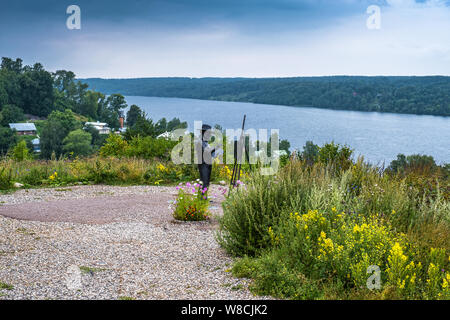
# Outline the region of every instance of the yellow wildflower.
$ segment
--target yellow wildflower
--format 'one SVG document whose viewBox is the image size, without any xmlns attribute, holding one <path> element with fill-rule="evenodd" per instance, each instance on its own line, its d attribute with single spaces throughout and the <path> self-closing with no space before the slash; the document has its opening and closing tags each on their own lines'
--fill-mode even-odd
<svg viewBox="0 0 450 320">
<path fill-rule="evenodd" d="M 164 165 L 160 163 L 159 165 L 158 163 L 157 169 L 163 172 L 165 171 L 166 173 L 168 170 Z"/>
<path fill-rule="evenodd" d="M 444 289 L 448 289 L 449 288 L 450 278 L 450 273 L 446 273 L 446 277 L 443 280 L 442 288 Z"/>
</svg>

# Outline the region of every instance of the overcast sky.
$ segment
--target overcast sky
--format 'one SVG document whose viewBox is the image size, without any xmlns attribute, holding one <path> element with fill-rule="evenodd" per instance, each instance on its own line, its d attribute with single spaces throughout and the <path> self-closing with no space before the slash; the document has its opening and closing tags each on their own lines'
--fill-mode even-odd
<svg viewBox="0 0 450 320">
<path fill-rule="evenodd" d="M 230 0 L 128 0 L 124 1 L 98 0 L 2 0 L 0 15 L 0 55 L 14 58 L 21 57 L 27 65 L 40 62 L 50 71 L 61 69 L 72 70 L 80 77 L 127 78 L 169 76 L 208 77 L 271 77 L 339 75 L 450 75 L 450 0 Z M 81 30 L 70 30 L 66 27 L 67 7 L 76 3 L 81 9 Z M 381 7 L 381 29 L 369 29 L 365 24 L 370 15 L 366 11 L 371 4 Z"/>
</svg>

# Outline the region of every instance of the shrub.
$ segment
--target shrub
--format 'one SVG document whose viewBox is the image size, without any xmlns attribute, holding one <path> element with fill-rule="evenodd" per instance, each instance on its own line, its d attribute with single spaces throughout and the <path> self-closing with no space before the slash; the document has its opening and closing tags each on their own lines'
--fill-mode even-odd
<svg viewBox="0 0 450 320">
<path fill-rule="evenodd" d="M 230 197 L 223 202 L 224 214 L 219 220 L 220 228 L 217 237 L 220 244 L 227 249 L 229 253 L 240 256 L 247 255 L 254 255 L 260 250 L 268 246 L 270 242 L 269 235 L 267 231 L 269 226 L 274 225 L 282 212 L 283 200 L 287 196 L 282 194 L 284 190 L 277 188 L 269 188 L 271 179 L 260 176 L 248 184 L 246 190 L 241 189 L 237 192 L 233 192 Z"/>
<path fill-rule="evenodd" d="M 12 188 L 13 184 L 11 172 L 11 170 L 8 170 L 7 172 L 6 168 L 0 168 L 0 190 L 7 190 Z"/>
<path fill-rule="evenodd" d="M 403 154 L 398 154 L 397 159 L 392 161 L 389 166 L 388 169 L 394 172 L 399 173 L 405 173 L 413 171 L 422 171 L 422 172 L 426 171 L 430 172 L 435 170 L 437 166 L 435 162 L 433 157 L 430 156 L 417 154 L 406 156 Z"/>
<path fill-rule="evenodd" d="M 329 207 L 329 203 L 338 203 L 340 207 L 347 202 L 349 195 L 345 194 L 346 186 L 341 186 L 341 181 L 333 181 L 318 163 L 312 167 L 305 166 L 303 162 L 294 161 L 287 164 L 276 177 L 261 176 L 256 173 L 248 183 L 246 188 L 233 193 L 223 204 L 224 214 L 220 221 L 220 227 L 218 235 L 219 242 L 232 254 L 240 256 L 247 255 L 253 256 L 270 245 L 270 239 L 267 228 L 275 226 L 293 210 L 307 210 L 312 207 L 323 209 Z"/>
<path fill-rule="evenodd" d="M 47 179 L 49 175 L 48 174 L 47 169 L 46 167 L 38 166 L 34 166 L 26 170 L 26 172 L 21 179 L 21 181 L 25 184 L 33 186 L 38 186 L 42 184 L 43 180 Z"/>
<path fill-rule="evenodd" d="M 11 155 L 14 160 L 19 162 L 22 161 L 27 160 L 32 158 L 30 154 L 25 140 L 21 140 L 12 150 Z"/>
<path fill-rule="evenodd" d="M 309 165 L 311 165 L 318 160 L 320 147 L 316 145 L 311 141 L 307 141 L 304 147 L 303 146 L 303 151 L 300 155 L 304 161 L 305 160 Z"/>
<path fill-rule="evenodd" d="M 448 283 L 445 272 L 450 266 L 448 255 L 449 248 L 450 204 L 442 195 L 438 184 L 436 196 L 419 195 L 421 191 L 395 175 L 386 174 L 377 168 L 369 166 L 360 159 L 348 169 L 336 171 L 336 167 L 319 163 L 310 165 L 305 161 L 292 161 L 274 177 L 253 177 L 246 188 L 233 193 L 223 204 L 224 210 L 218 235 L 219 242 L 230 254 L 247 257 L 237 264 L 237 274 L 246 272 L 254 281 L 252 287 L 257 293 L 286 298 L 361 298 L 428 298 L 433 299 L 446 297 Z M 383 287 L 381 291 L 369 291 L 365 285 L 368 278 L 367 267 L 377 265 L 381 270 Z M 441 248 L 443 254 L 439 260 L 428 256 L 430 248 Z M 440 177 L 442 185 L 447 183 Z"/>
<path fill-rule="evenodd" d="M 100 155 L 104 157 L 132 157 L 148 159 L 158 158 L 162 160 L 170 160 L 170 153 L 177 142 L 161 138 L 159 139 L 148 136 L 143 137 L 139 136 L 132 136 L 128 142 L 119 135 L 111 134 L 107 139 L 105 144 L 100 149 Z"/>
<path fill-rule="evenodd" d="M 127 153 L 128 156 L 149 159 L 153 158 L 157 158 L 166 160 L 170 160 L 170 153 L 173 148 L 176 144 L 176 142 L 162 138 L 158 139 L 149 136 L 145 137 L 136 136 L 138 137 L 133 137 L 129 143 L 130 148 Z"/>
<path fill-rule="evenodd" d="M 450 263 L 444 249 L 432 249 L 430 256 L 426 260 L 427 268 L 423 269 L 413 245 L 409 243 L 404 234 L 397 234 L 389 223 L 376 216 L 366 218 L 360 215 L 350 216 L 333 208 L 327 212 L 322 213 L 317 210 L 311 210 L 306 214 L 293 213 L 275 229 L 268 227 L 273 247 L 251 262 L 247 261 L 244 268 L 241 262 L 234 267 L 234 274 L 251 276 L 254 280 L 253 288 L 260 294 L 268 294 L 285 298 L 317 298 L 317 291 L 310 288 L 323 288 L 320 284 L 327 283 L 347 289 L 361 291 L 375 295 L 394 290 L 397 297 L 408 298 L 443 298 L 447 296 L 447 274 L 441 271 L 449 267 Z M 369 275 L 367 274 L 368 266 L 377 265 L 381 271 L 382 290 L 370 292 L 366 286 Z"/>
<path fill-rule="evenodd" d="M 96 158 L 95 162 L 87 164 L 87 169 L 89 176 L 89 180 L 94 182 L 95 183 L 112 183 L 112 182 L 117 180 L 117 177 L 115 173 L 112 169 L 112 165 L 111 162 L 103 162 Z"/>
<path fill-rule="evenodd" d="M 335 166 L 337 170 L 347 170 L 351 166 L 352 162 L 351 157 L 353 152 L 350 148 L 346 146 L 342 146 L 333 142 L 326 144 L 322 147 L 319 150 L 318 158 L 320 162 L 326 165 L 331 164 Z"/>
<path fill-rule="evenodd" d="M 206 195 L 207 189 L 202 187 L 199 183 L 192 183 L 188 182 L 184 187 L 181 183 L 177 188 L 178 194 L 175 204 L 175 208 L 173 214 L 174 218 L 178 220 L 185 221 L 199 221 L 207 219 L 209 214 L 208 211 L 209 202 Z"/>
<path fill-rule="evenodd" d="M 240 278 L 244 277 L 253 279 L 250 285 L 250 290 L 256 294 L 263 295 L 269 295 L 277 298 L 286 299 L 320 299 L 324 297 L 324 292 L 322 287 L 318 282 L 308 278 L 300 272 L 293 269 L 288 269 L 276 251 L 271 251 L 257 259 L 246 257 L 237 260 L 232 269 L 233 275 Z"/>
<path fill-rule="evenodd" d="M 17 137 L 15 132 L 9 128 L 5 128 L 0 125 L 0 157 L 6 155 L 10 148 L 15 145 L 17 141 Z"/>
<path fill-rule="evenodd" d="M 85 131 L 81 129 L 76 129 L 78 130 L 71 131 L 63 141 L 63 149 L 65 153 L 75 157 L 78 156 L 87 156 L 91 154 L 93 150 L 91 145 L 92 137 L 90 133 Z"/>
<path fill-rule="evenodd" d="M 129 151 L 129 146 L 127 142 L 119 135 L 114 134 L 110 134 L 106 140 L 106 143 L 101 147 L 99 152 L 101 156 L 105 157 L 112 156 L 118 157 L 122 157 L 127 155 Z"/>
<path fill-rule="evenodd" d="M 78 121 L 74 113 L 69 108 L 63 112 L 57 111 L 53 111 L 43 125 L 40 137 L 41 156 L 46 159 L 52 158 L 53 153 L 56 157 L 60 157 L 63 153 L 63 139 L 72 131 L 81 128 L 81 122 Z"/>
<path fill-rule="evenodd" d="M 141 159 L 133 158 L 93 157 L 91 158 L 85 158 L 81 160 L 77 158 L 71 160 L 63 158 L 59 160 L 45 161 L 30 161 L 18 162 L 11 159 L 0 160 L 0 168 L 5 170 L 4 172 L 10 176 L 10 180 L 20 182 L 28 186 L 43 186 L 50 185 L 54 186 L 71 184 L 76 183 L 99 183 L 124 185 L 137 184 L 147 184 L 156 185 L 196 179 L 198 175 L 197 166 L 189 165 L 176 166 L 169 162 Z M 56 177 L 53 173 L 57 172 Z"/>
</svg>

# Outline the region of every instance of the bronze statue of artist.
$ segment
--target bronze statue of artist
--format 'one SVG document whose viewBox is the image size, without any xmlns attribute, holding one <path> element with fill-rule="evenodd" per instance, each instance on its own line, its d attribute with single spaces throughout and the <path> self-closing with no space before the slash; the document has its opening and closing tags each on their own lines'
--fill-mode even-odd
<svg viewBox="0 0 450 320">
<path fill-rule="evenodd" d="M 212 158 L 215 157 L 215 149 L 210 147 L 208 142 L 211 137 L 211 126 L 205 124 L 202 126 L 201 137 L 201 161 L 199 161 L 198 167 L 203 188 L 209 188 L 212 169 Z"/>
</svg>

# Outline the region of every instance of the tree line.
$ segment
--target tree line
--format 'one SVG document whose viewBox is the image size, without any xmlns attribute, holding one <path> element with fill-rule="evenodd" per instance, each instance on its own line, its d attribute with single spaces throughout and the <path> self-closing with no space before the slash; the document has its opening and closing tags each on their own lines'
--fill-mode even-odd
<svg viewBox="0 0 450 320">
<path fill-rule="evenodd" d="M 106 93 L 117 92 L 128 95 L 191 98 L 279 105 L 361 111 L 387 112 L 426 115 L 450 116 L 450 77 L 438 76 L 412 77 L 400 77 L 382 76 L 374 77 L 352 76 L 332 76 L 328 77 L 263 78 L 149 78 L 127 79 L 105 79 L 93 78 L 80 80 L 94 88 Z"/>
</svg>

